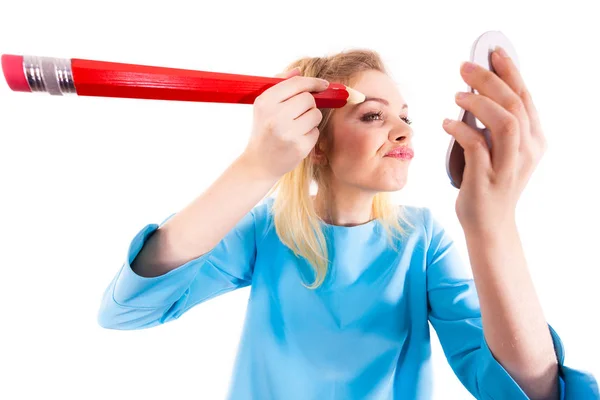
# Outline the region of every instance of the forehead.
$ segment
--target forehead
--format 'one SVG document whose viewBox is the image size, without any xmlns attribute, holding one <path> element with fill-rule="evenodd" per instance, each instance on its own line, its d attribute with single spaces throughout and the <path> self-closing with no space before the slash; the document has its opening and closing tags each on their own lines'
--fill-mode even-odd
<svg viewBox="0 0 600 400">
<path fill-rule="evenodd" d="M 377 97 L 385 99 L 389 101 L 391 107 L 399 109 L 405 102 L 405 100 L 399 90 L 397 83 L 390 77 L 386 74 L 375 70 L 368 70 L 360 73 L 353 79 L 350 86 L 364 94 L 368 97 Z"/>
</svg>

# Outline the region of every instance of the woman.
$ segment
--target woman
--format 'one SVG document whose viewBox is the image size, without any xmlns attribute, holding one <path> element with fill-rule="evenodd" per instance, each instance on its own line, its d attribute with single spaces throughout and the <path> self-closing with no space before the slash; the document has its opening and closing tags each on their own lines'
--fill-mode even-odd
<svg viewBox="0 0 600 400">
<path fill-rule="evenodd" d="M 490 153 L 483 136 L 457 121 L 443 126 L 464 148 L 467 165 L 455 209 L 465 233 L 474 281 L 451 239 L 427 207 L 394 206 L 388 193 L 404 188 L 412 155 L 412 132 L 406 104 L 375 51 L 353 50 L 322 58 L 301 59 L 287 67 L 286 80 L 265 91 L 255 101 L 253 132 L 244 153 L 197 199 L 159 225 L 149 224 L 133 238 L 126 261 L 105 292 L 97 321 L 104 327 L 115 329 L 143 329 L 177 319 L 190 308 L 220 294 L 252 284 L 245 323 L 229 395 L 233 399 L 425 399 L 431 396 L 429 321 L 436 330 L 449 363 L 465 387 L 477 398 L 510 399 L 597 396 L 597 386 L 592 376 L 562 366 L 563 350 L 560 339 L 546 322 L 527 270 L 515 223 L 515 209 L 518 198 L 546 146 L 534 106 L 517 69 L 509 58 L 492 58 L 499 77 L 479 67 L 467 72 L 468 63 L 461 70 L 464 81 L 479 92 L 457 100 L 457 104 L 471 112 L 491 130 L 494 144 Z M 317 109 L 311 93 L 326 89 L 329 80 L 344 83 L 367 95 L 366 102 L 337 109 Z M 309 195 L 312 182 L 319 188 L 315 196 Z M 276 198 L 267 197 L 278 189 Z"/>
</svg>

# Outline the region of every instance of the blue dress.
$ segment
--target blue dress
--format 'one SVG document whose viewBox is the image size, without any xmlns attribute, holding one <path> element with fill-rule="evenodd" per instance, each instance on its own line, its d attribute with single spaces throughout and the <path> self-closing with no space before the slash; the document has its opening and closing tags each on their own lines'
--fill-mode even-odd
<svg viewBox="0 0 600 400">
<path fill-rule="evenodd" d="M 528 399 L 524 392 L 492 355 L 483 334 L 478 298 L 468 265 L 462 261 L 452 239 L 426 207 L 405 206 L 405 214 L 416 227 L 407 239 L 397 242 L 398 251 L 392 250 L 378 219 L 352 228 L 321 223 L 328 242 L 331 263 L 323 285 L 314 291 L 303 287 L 313 283 L 315 275 L 310 265 L 281 243 L 275 231 L 272 212 L 273 198 L 266 198 L 249 212 L 211 251 L 161 276 L 148 278 L 133 273 L 130 264 L 159 225 L 149 223 L 131 241 L 126 260 L 104 292 L 98 314 L 98 323 L 104 328 L 125 330 L 148 328 L 177 319 L 191 308 L 216 296 L 251 285 L 247 311 L 228 396 L 232 400 L 419 399 L 431 399 L 432 373 L 429 322 L 436 331 L 448 362 L 462 384 L 478 399 Z M 559 381 L 563 399 L 599 399 L 598 386 L 593 375 L 563 366 L 563 346 L 557 333 L 549 326 L 560 367 Z"/>
</svg>

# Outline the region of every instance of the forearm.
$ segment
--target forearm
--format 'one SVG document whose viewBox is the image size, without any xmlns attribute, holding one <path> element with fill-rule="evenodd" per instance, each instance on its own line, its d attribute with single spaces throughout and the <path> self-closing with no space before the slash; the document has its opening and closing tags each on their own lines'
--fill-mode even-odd
<svg viewBox="0 0 600 400">
<path fill-rule="evenodd" d="M 550 333 L 530 275 L 516 224 L 513 220 L 491 233 L 472 230 L 465 233 L 469 256 L 480 304 L 483 328 L 486 341 L 495 358 L 532 399 L 559 398 L 558 385 L 558 366 Z"/>
<path fill-rule="evenodd" d="M 277 181 L 277 177 L 270 176 L 257 168 L 241 154 L 210 187 L 192 202 L 162 225 L 148 240 L 132 264 L 132 269 L 141 276 L 152 277 L 162 275 L 179 266 L 208 252 L 216 246 L 225 236 L 267 193 Z"/>
</svg>

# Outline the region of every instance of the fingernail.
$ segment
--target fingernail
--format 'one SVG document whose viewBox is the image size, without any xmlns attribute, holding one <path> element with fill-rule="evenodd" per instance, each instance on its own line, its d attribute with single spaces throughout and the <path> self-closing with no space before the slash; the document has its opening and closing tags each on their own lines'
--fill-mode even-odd
<svg viewBox="0 0 600 400">
<path fill-rule="evenodd" d="M 509 58 L 509 56 L 503 48 L 498 46 L 497 48 L 496 46 L 495 52 L 497 53 L 504 58 Z"/>
<path fill-rule="evenodd" d="M 325 87 L 329 86 L 329 82 L 327 80 L 319 78 L 316 79 L 318 79 L 323 83 Z"/>
<path fill-rule="evenodd" d="M 451 123 L 451 119 L 446 118 L 445 120 L 444 118 L 443 125 L 447 125 Z"/>
<path fill-rule="evenodd" d="M 457 99 L 461 99 L 467 96 L 469 94 L 466 92 L 457 92 L 455 95 L 455 96 Z"/>
<path fill-rule="evenodd" d="M 461 64 L 461 70 L 462 68 L 464 72 L 471 72 L 475 69 L 476 65 L 472 63 L 466 61 Z"/>
</svg>

